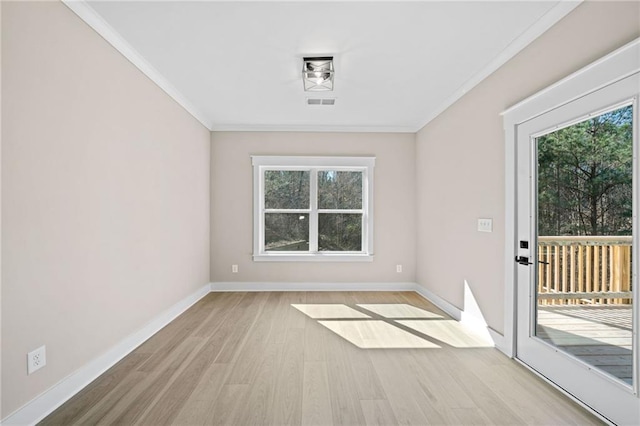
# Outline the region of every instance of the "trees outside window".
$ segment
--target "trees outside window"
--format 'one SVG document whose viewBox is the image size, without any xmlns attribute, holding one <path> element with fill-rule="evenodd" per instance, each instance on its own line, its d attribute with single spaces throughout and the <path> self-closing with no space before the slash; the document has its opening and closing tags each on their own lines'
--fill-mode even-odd
<svg viewBox="0 0 640 426">
<path fill-rule="evenodd" d="M 372 198 L 373 194 L 373 171 L 374 159 L 367 157 L 281 157 L 262 156 L 253 158 L 254 170 L 254 260 L 308 260 L 312 259 L 333 260 L 360 260 L 372 257 L 373 225 Z"/>
<path fill-rule="evenodd" d="M 629 105 L 591 118 L 545 135 L 538 138 L 538 217 L 539 235 L 632 235 L 632 190 L 633 142 L 632 130 L 633 108 Z"/>
</svg>

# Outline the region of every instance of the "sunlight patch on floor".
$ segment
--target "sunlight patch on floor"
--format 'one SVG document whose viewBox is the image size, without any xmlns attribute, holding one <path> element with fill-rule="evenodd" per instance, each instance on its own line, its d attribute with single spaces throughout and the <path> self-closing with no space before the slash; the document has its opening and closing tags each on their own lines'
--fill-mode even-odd
<svg viewBox="0 0 640 426">
<path fill-rule="evenodd" d="M 386 318 L 442 318 L 442 316 L 407 304 L 357 304 L 357 306 L 372 312 Z"/>
<path fill-rule="evenodd" d="M 385 322 L 378 320 L 352 321 L 317 321 L 322 325 L 358 347 L 364 349 L 383 348 L 387 349 L 400 348 L 439 348 L 440 346 L 426 340 Z"/>
<path fill-rule="evenodd" d="M 293 307 L 313 319 L 335 319 L 366 318 L 370 318 L 370 316 L 342 304 L 292 304 Z"/>
<path fill-rule="evenodd" d="M 423 321 L 413 320 L 399 320 L 398 323 L 442 342 L 453 347 L 460 348 L 494 347 L 494 345 L 487 330 L 482 330 L 475 327 L 469 327 L 454 320 Z"/>
</svg>

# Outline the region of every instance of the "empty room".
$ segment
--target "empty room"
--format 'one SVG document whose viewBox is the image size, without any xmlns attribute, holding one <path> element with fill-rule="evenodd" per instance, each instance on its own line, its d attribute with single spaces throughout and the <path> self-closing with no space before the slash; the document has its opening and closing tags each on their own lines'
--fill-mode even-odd
<svg viewBox="0 0 640 426">
<path fill-rule="evenodd" d="M 640 1 L 188 1 L 0 0 L 0 222 L 0 425 L 558 425 L 640 425 L 640 311 L 638 307 L 640 176 Z"/>
</svg>

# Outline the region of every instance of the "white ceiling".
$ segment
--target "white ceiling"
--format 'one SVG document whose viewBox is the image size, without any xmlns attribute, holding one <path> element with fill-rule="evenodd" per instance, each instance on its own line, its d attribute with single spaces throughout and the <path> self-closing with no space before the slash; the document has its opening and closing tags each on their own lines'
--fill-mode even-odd
<svg viewBox="0 0 640 426">
<path fill-rule="evenodd" d="M 334 2 L 306 1 L 298 2 L 142 1 L 64 2 L 211 130 L 407 131 L 415 132 L 472 87 L 574 8 L 578 2 L 537 1 L 407 2 Z M 301 78 L 302 56 L 331 55 L 335 58 L 335 91 L 319 93 L 304 92 Z M 336 97 L 336 106 L 306 106 L 306 97 Z"/>
</svg>

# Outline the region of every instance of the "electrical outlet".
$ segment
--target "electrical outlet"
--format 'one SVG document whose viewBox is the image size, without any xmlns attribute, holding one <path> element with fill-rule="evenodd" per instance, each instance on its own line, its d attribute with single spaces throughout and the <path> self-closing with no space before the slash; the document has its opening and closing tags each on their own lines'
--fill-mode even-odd
<svg viewBox="0 0 640 426">
<path fill-rule="evenodd" d="M 232 264 L 232 273 L 238 273 L 238 265 L 234 264 L 233 266 Z"/>
<path fill-rule="evenodd" d="M 401 264 L 397 264 L 399 265 L 396 265 L 396 272 L 398 273 L 402 273 L 402 270 L 403 268 Z"/>
<path fill-rule="evenodd" d="M 479 218 L 477 221 L 477 230 L 480 232 L 492 232 L 492 219 L 490 218 Z"/>
<path fill-rule="evenodd" d="M 44 345 L 28 353 L 27 356 L 27 370 L 28 376 L 46 365 L 46 349 Z"/>
</svg>

